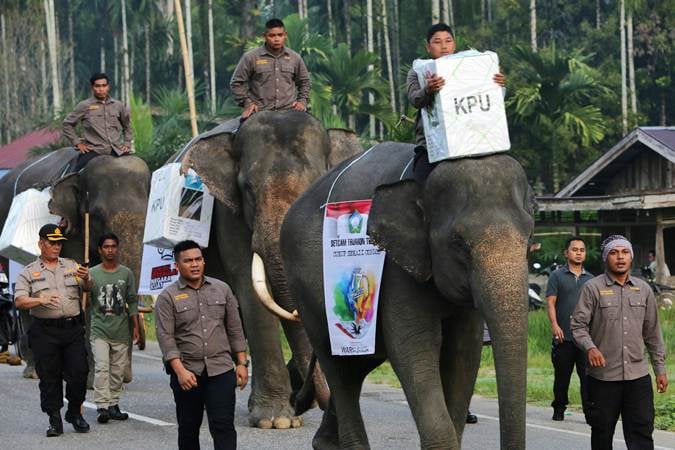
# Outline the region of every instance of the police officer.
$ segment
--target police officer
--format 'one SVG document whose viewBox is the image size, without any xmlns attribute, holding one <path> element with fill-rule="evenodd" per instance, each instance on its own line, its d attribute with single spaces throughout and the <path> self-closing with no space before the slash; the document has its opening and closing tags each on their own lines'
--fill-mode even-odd
<svg viewBox="0 0 675 450">
<path fill-rule="evenodd" d="M 64 432 L 60 411 L 63 405 L 63 381 L 66 380 L 66 395 L 68 407 L 65 417 L 66 421 L 72 424 L 76 432 L 85 433 L 89 431 L 89 426 L 80 413 L 85 398 L 88 369 L 84 337 L 83 318 L 80 301 L 81 293 L 87 284 L 89 276 L 88 269 L 69 259 L 59 257 L 65 237 L 57 224 L 47 224 L 40 228 L 38 245 L 41 253 L 36 261 L 26 266 L 17 279 L 15 293 L 17 308 L 30 310 L 33 321 L 28 333 L 30 346 L 33 351 L 39 381 L 41 408 L 49 417 L 49 427 L 46 433 L 47 437 L 59 436 Z"/>
</svg>

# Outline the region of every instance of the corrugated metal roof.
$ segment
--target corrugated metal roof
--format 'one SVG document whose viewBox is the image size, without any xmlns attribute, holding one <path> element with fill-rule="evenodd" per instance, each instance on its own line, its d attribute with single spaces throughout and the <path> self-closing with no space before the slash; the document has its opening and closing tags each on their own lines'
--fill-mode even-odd
<svg viewBox="0 0 675 450">
<path fill-rule="evenodd" d="M 30 157 L 29 153 L 32 149 L 46 146 L 58 142 L 61 135 L 60 131 L 45 129 L 36 130 L 18 138 L 4 146 L 0 147 L 0 169 L 10 169 L 15 167 Z"/>
</svg>

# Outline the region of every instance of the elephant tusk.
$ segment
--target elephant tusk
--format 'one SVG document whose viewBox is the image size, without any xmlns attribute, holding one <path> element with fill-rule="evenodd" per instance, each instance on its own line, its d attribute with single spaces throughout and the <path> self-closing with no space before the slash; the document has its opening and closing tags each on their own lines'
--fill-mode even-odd
<svg viewBox="0 0 675 450">
<path fill-rule="evenodd" d="M 262 304 L 273 314 L 283 319 L 296 322 L 300 322 L 300 319 L 297 310 L 295 310 L 291 313 L 279 306 L 268 291 L 267 286 L 264 263 L 259 255 L 254 252 L 253 255 L 251 272 L 253 288 Z"/>
</svg>

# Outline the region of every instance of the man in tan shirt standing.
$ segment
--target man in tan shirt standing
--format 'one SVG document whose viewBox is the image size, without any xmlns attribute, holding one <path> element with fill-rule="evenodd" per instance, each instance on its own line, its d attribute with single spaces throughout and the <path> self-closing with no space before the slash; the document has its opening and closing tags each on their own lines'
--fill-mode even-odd
<svg viewBox="0 0 675 450">
<path fill-rule="evenodd" d="M 605 273 L 587 282 L 584 286 L 571 320 L 572 335 L 577 345 L 587 353 L 589 365 L 588 372 L 588 400 L 587 421 L 592 426 L 591 445 L 594 450 L 611 449 L 615 427 L 619 417 L 622 417 L 624 438 L 628 449 L 653 449 L 654 408 L 653 393 L 647 360 L 645 356 L 645 346 L 649 353 L 656 378 L 657 393 L 664 393 L 668 386 L 665 363 L 665 347 L 658 319 L 658 310 L 653 292 L 647 282 L 630 276 L 633 257 L 632 244 L 624 236 L 614 235 L 607 238 L 601 245 L 602 256 L 607 268 Z"/>
<path fill-rule="evenodd" d="M 245 352 L 246 344 L 239 315 L 237 300 L 227 283 L 204 276 L 205 262 L 199 245 L 192 241 L 183 241 L 174 246 L 174 259 L 180 275 L 179 280 L 168 287 L 159 295 L 155 308 L 157 336 L 174 395 L 178 425 L 178 445 L 180 450 L 199 449 L 199 432 L 205 408 L 215 450 L 236 449 L 237 437 L 234 425 L 235 391 L 236 384 L 243 390 L 248 380 L 248 360 Z"/>
<path fill-rule="evenodd" d="M 90 79 L 92 93 L 92 97 L 79 103 L 63 122 L 62 129 L 63 134 L 72 144 L 79 153 L 75 167 L 74 172 L 81 170 L 90 160 L 99 155 L 123 156 L 129 153 L 131 148 L 132 134 L 129 110 L 125 104 L 109 96 L 110 84 L 106 73 L 94 73 Z M 82 139 L 76 134 L 75 127 L 80 122 L 84 133 Z"/>
<path fill-rule="evenodd" d="M 89 431 L 89 426 L 81 415 L 80 408 L 85 399 L 88 368 L 84 337 L 84 323 L 80 302 L 81 294 L 87 284 L 89 273 L 87 268 L 79 265 L 73 260 L 59 257 L 65 237 L 58 225 L 46 224 L 39 230 L 39 241 L 40 257 L 34 262 L 27 265 L 17 278 L 15 290 L 16 307 L 20 309 L 28 309 L 33 319 L 28 334 L 29 344 L 33 352 L 36 370 L 39 377 L 40 401 L 42 411 L 48 414 L 50 425 L 46 433 L 48 438 L 64 434 L 60 411 L 63 406 L 63 383 L 65 379 L 68 404 L 65 420 L 72 424 L 76 432 L 84 433 Z"/>
<path fill-rule="evenodd" d="M 236 103 L 244 108 L 241 118 L 246 119 L 253 113 L 264 110 L 291 110 L 306 111 L 310 92 L 310 76 L 305 64 L 299 54 L 284 46 L 287 36 L 283 22 L 279 19 L 271 19 L 265 25 L 266 29 L 263 35 L 265 40 L 264 46 L 245 53 L 240 60 L 233 74 L 230 84 L 232 95 Z"/>
</svg>

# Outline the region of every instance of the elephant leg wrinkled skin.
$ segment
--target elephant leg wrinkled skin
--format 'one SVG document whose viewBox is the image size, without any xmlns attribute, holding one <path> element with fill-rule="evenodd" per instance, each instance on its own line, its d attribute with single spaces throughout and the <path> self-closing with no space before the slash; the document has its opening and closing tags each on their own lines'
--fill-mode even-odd
<svg viewBox="0 0 675 450">
<path fill-rule="evenodd" d="M 213 222 L 227 224 L 227 226 L 214 227 L 220 255 L 228 255 L 227 259 L 221 256 L 227 281 L 232 287 L 238 298 L 252 361 L 251 393 L 248 404 L 249 412 L 249 424 L 254 427 L 265 428 L 288 428 L 299 423 L 294 418 L 294 411 L 289 401 L 291 390 L 290 380 L 285 364 L 279 340 L 279 321 L 265 309 L 257 299 L 251 283 L 251 267 L 250 232 L 243 221 L 229 210 L 216 201 Z M 231 255 L 249 255 L 248 258 L 232 258 Z"/>
<path fill-rule="evenodd" d="M 383 280 L 379 306 L 381 317 L 382 330 L 390 362 L 399 379 L 403 388 L 420 436 L 421 449 L 460 449 L 460 443 L 445 402 L 439 365 L 442 340 L 441 313 L 438 309 L 439 300 L 431 289 L 420 288 L 400 267 L 391 265 Z M 416 323 L 415 333 L 405 332 L 414 329 L 395 326 L 401 323 Z M 409 295 L 415 291 L 418 295 Z"/>
<path fill-rule="evenodd" d="M 458 308 L 450 319 L 443 322 L 443 341 L 441 352 L 440 368 L 446 405 L 458 436 L 458 441 L 462 442 L 462 436 L 480 362 L 483 330 L 483 320 L 478 310 L 471 308 Z"/>
</svg>

